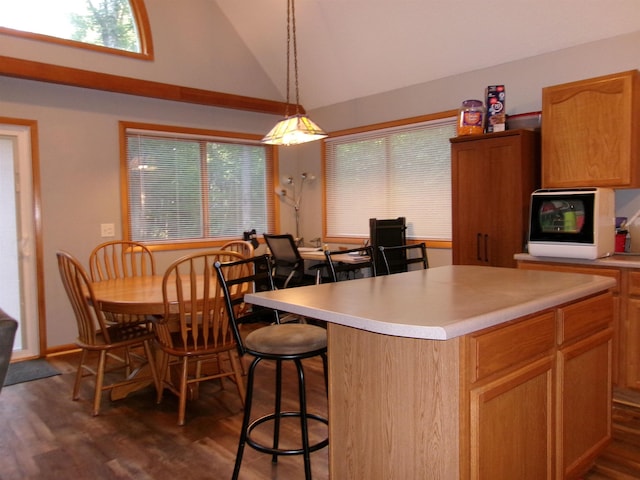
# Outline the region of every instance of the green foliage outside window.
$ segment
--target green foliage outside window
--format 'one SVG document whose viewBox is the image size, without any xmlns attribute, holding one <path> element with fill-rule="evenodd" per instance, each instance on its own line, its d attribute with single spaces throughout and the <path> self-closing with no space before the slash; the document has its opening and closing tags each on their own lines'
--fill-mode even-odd
<svg viewBox="0 0 640 480">
<path fill-rule="evenodd" d="M 83 43 L 136 53 L 142 53 L 135 17 L 129 0 L 65 0 L 61 1 L 47 0 L 0 0 L 0 27 L 5 27 L 16 31 L 49 36 L 55 39 L 72 40 Z"/>
<path fill-rule="evenodd" d="M 139 52 L 140 48 L 134 20 L 129 2 L 129 0 L 102 0 L 96 1 L 86 0 L 88 14 L 82 15 L 74 13 L 70 14 L 72 24 L 75 28 L 71 38 L 78 41 L 134 52 Z"/>
<path fill-rule="evenodd" d="M 269 231 L 272 220 L 268 205 L 268 192 L 272 192 L 268 169 L 270 150 L 265 145 L 216 141 L 211 139 L 179 138 L 173 136 L 149 135 L 131 132 L 127 134 L 127 172 L 129 237 L 133 240 L 155 243 L 182 242 L 241 237 L 245 230 Z"/>
</svg>

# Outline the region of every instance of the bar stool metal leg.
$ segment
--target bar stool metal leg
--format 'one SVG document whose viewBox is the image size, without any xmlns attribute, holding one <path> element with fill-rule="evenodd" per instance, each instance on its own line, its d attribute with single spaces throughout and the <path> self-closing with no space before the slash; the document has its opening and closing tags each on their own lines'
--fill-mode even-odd
<svg viewBox="0 0 640 480">
<path fill-rule="evenodd" d="M 296 358 L 295 363 L 298 372 L 299 392 L 299 403 L 300 413 L 301 435 L 305 473 L 305 480 L 311 480 L 310 450 L 307 414 L 306 397 L 304 371 L 300 360 Z"/>
<path fill-rule="evenodd" d="M 282 385 L 282 361 L 278 360 L 277 359 L 276 364 L 275 403 L 275 407 L 274 411 L 275 415 L 274 421 L 273 446 L 274 451 L 278 449 L 279 444 L 280 422 L 282 416 L 281 407 Z M 279 454 L 275 453 L 272 456 L 272 463 L 277 463 Z"/>
<path fill-rule="evenodd" d="M 244 449 L 247 440 L 248 428 L 250 423 L 252 402 L 254 382 L 254 377 L 255 369 L 260 360 L 261 359 L 256 357 L 250 365 L 247 375 L 247 384 L 245 400 L 243 420 L 238 447 L 232 480 L 237 480 L 239 475 Z"/>
</svg>

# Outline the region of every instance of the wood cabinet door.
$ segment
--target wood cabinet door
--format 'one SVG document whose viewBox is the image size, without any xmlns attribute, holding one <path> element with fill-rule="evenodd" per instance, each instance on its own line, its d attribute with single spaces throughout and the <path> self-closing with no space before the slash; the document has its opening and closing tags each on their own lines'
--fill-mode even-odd
<svg viewBox="0 0 640 480">
<path fill-rule="evenodd" d="M 640 183 L 640 170 L 637 164 L 640 157 L 640 142 L 637 135 L 640 100 L 640 77 L 636 70 L 544 88 L 542 94 L 543 121 L 542 126 L 542 187 L 578 187 L 589 186 L 612 187 L 637 187 Z"/>
<path fill-rule="evenodd" d="M 612 399 L 611 376 L 612 346 L 612 330 L 608 329 L 585 340 L 561 349 L 558 358 L 558 446 L 558 467 L 557 478 L 572 478 L 585 472 L 603 447 L 611 439 L 611 403 Z"/>
<path fill-rule="evenodd" d="M 477 147 L 477 142 L 454 145 L 452 153 L 452 161 L 453 195 L 452 199 L 453 219 L 452 225 L 453 235 L 453 263 L 460 265 L 487 265 L 489 256 L 487 248 L 491 217 L 489 213 L 491 203 L 491 169 L 490 160 L 485 150 Z"/>
<path fill-rule="evenodd" d="M 483 386 L 470 390 L 470 439 L 471 445 L 470 480 L 540 480 L 553 478 L 554 454 L 554 408 L 553 357 L 546 357 Z"/>
<path fill-rule="evenodd" d="M 513 258 L 514 254 L 524 250 L 524 227 L 527 211 L 528 202 L 523 203 L 522 164 L 521 145 L 519 137 L 490 140 L 486 147 L 491 171 L 490 184 L 491 194 L 487 211 L 487 219 L 490 226 L 487 249 L 489 253 L 489 264 L 498 267 L 513 267 L 517 264 Z M 532 192 L 527 192 L 526 196 L 528 201 L 528 195 Z"/>
<path fill-rule="evenodd" d="M 514 254 L 523 251 L 527 229 L 529 197 L 537 185 L 537 145 L 533 132 L 514 132 L 502 135 L 484 136 L 474 140 L 458 141 L 452 143 L 452 201 L 453 263 L 458 264 L 515 267 Z"/>
</svg>

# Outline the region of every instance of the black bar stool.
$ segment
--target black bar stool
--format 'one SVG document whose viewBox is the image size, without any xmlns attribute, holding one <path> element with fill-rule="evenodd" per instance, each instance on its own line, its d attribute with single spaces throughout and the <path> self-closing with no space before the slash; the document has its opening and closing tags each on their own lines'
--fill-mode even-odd
<svg viewBox="0 0 640 480">
<path fill-rule="evenodd" d="M 319 326 L 303 323 L 280 323 L 278 311 L 261 307 L 251 307 L 244 303 L 244 294 L 262 290 L 274 290 L 269 258 L 264 256 L 226 263 L 215 262 L 215 266 L 226 303 L 226 308 L 238 345 L 239 355 L 249 354 L 254 357 L 248 370 L 244 417 L 233 475 L 234 480 L 238 479 L 245 444 L 261 452 L 271 454 L 273 463 L 277 463 L 279 455 L 303 455 L 304 460 L 305 478 L 311 480 L 310 454 L 328 445 L 328 437 L 310 444 L 308 423 L 311 419 L 328 425 L 328 418 L 307 412 L 305 377 L 302 360 L 317 356 L 322 358 L 324 370 L 325 392 L 327 387 L 327 339 L 326 330 Z M 262 360 L 276 361 L 275 407 L 274 412 L 252 420 L 251 413 L 256 368 Z M 282 411 L 282 364 L 285 360 L 295 363 L 298 379 L 299 411 Z M 300 419 L 301 433 L 301 448 L 284 449 L 279 447 L 281 419 L 295 416 Z M 252 437 L 253 429 L 267 422 L 274 422 L 272 446 L 264 445 Z M 243 338 L 240 334 L 239 324 L 262 323 L 266 325 L 252 331 Z"/>
</svg>

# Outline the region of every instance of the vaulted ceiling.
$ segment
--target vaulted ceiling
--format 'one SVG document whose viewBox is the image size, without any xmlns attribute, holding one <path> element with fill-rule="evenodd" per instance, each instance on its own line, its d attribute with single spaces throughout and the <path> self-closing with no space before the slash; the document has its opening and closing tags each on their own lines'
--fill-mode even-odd
<svg viewBox="0 0 640 480">
<path fill-rule="evenodd" d="M 640 0 L 495 0 L 488 2 L 473 0 L 297 0 L 295 4 L 300 82 L 300 101 L 307 110 L 467 72 L 635 31 L 640 30 Z M 214 0 L 231 23 L 276 86 L 286 95 L 286 0 Z"/>
</svg>

